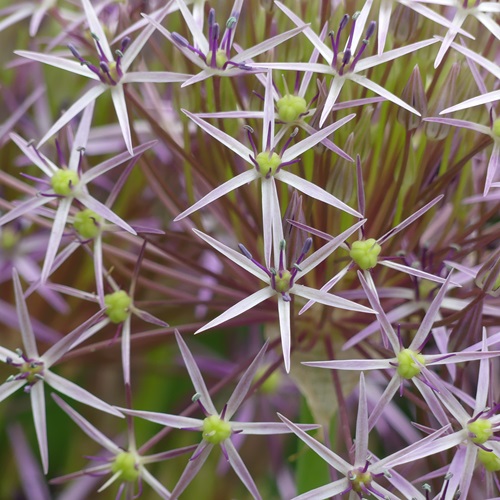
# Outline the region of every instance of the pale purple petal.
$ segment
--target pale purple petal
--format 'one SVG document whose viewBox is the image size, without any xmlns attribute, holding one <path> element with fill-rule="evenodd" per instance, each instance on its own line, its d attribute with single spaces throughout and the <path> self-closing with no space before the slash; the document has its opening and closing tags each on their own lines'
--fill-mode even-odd
<svg viewBox="0 0 500 500">
<path fill-rule="evenodd" d="M 291 337 L 290 312 L 290 302 L 285 300 L 280 296 L 278 296 L 278 304 L 279 322 L 281 339 L 285 370 L 288 374 L 290 371 L 290 359 Z"/>
<path fill-rule="evenodd" d="M 479 371 L 477 382 L 476 403 L 476 409 L 481 411 L 487 405 L 490 382 L 490 362 L 487 358 L 482 358 L 480 362 L 480 366 Z M 488 340 L 487 331 L 485 327 L 483 327 L 482 352 L 484 353 L 488 352 L 487 341 Z"/>
<path fill-rule="evenodd" d="M 394 368 L 394 363 L 396 362 L 396 358 L 392 359 L 364 359 L 342 360 L 321 361 L 303 362 L 302 364 L 310 367 L 330 369 L 347 370 L 374 370 Z"/>
<path fill-rule="evenodd" d="M 104 53 L 108 59 L 109 62 L 114 61 L 113 55 L 100 22 L 99 21 L 96 13 L 90 1 L 91 0 L 82 0 L 83 5 L 89 28 L 91 32 L 98 37 L 99 41 Z"/>
<path fill-rule="evenodd" d="M 268 148 L 272 150 L 274 146 L 275 113 L 274 107 L 273 92 L 274 88 L 273 87 L 272 71 L 270 69 L 267 73 L 267 77 L 265 81 L 264 110 L 262 144 L 262 148 Z M 268 137 L 271 143 L 268 146 Z"/>
<path fill-rule="evenodd" d="M 266 342 L 247 369 L 237 385 L 227 403 L 225 415 L 225 420 L 228 422 L 240 406 L 247 394 L 253 382 L 260 365 L 262 359 L 268 346 L 268 340 Z"/>
<path fill-rule="evenodd" d="M 44 475 L 48 473 L 49 460 L 48 451 L 45 402 L 45 398 L 44 383 L 36 383 L 31 387 L 30 396 L 34 423 L 41 457 Z"/>
<path fill-rule="evenodd" d="M 35 61 L 39 62 L 83 76 L 87 77 L 94 80 L 100 81 L 98 76 L 87 67 L 80 64 L 79 62 L 52 55 L 21 50 L 15 52 L 15 54 Z"/>
<path fill-rule="evenodd" d="M 179 221 L 211 203 L 226 194 L 258 178 L 260 175 L 254 168 L 238 175 L 222 184 L 211 191 L 188 209 L 183 212 L 174 219 L 174 222 Z"/>
<path fill-rule="evenodd" d="M 411 275 L 420 278 L 439 283 L 444 283 L 445 279 L 426 272 L 413 267 L 401 264 L 394 261 L 386 260 L 380 260 L 379 264 Z M 458 285 L 457 284 L 453 282 L 454 285 Z"/>
<path fill-rule="evenodd" d="M 382 395 L 378 401 L 370 414 L 368 421 L 368 426 L 370 430 L 374 427 L 386 407 L 392 400 L 394 396 L 398 390 L 400 386 L 400 377 L 395 373 L 392 378 L 386 387 Z"/>
<path fill-rule="evenodd" d="M 243 461 L 239 455 L 234 445 L 229 438 L 224 441 L 224 445 L 226 449 L 229 461 L 233 469 L 248 490 L 255 499 L 260 500 L 261 497 L 255 484 L 250 474 Z"/>
<path fill-rule="evenodd" d="M 119 446 L 108 438 L 77 412 L 61 398 L 52 392 L 51 396 L 55 401 L 82 430 L 88 436 L 107 450 L 114 454 L 119 454 L 122 450 Z"/>
<path fill-rule="evenodd" d="M 500 141 L 495 141 L 488 165 L 487 170 L 486 180 L 484 189 L 483 194 L 485 196 L 487 195 L 491 187 L 497 171 L 500 160 Z"/>
<path fill-rule="evenodd" d="M 50 201 L 50 199 L 46 197 L 36 195 L 35 197 L 28 200 L 18 205 L 1 217 L 0 218 L 0 226 L 1 226 L 29 212 L 33 212 L 37 208 L 41 206 Z"/>
<path fill-rule="evenodd" d="M 141 72 L 132 72 L 125 74 L 120 83 L 179 83 L 185 81 L 193 75 L 171 72 L 150 71 L 148 72 L 145 71 Z"/>
<path fill-rule="evenodd" d="M 168 489 L 163 486 L 145 467 L 141 467 L 141 476 L 144 481 L 148 483 L 151 488 L 162 498 L 168 499 L 172 497 Z"/>
<path fill-rule="evenodd" d="M 319 143 L 329 135 L 342 126 L 354 118 L 357 114 L 353 113 L 337 121 L 325 128 L 317 131 L 303 140 L 287 149 L 282 158 L 283 162 L 287 162 L 299 156 Z"/>
<path fill-rule="evenodd" d="M 123 415 L 113 407 L 72 382 L 50 371 L 46 370 L 44 371 L 45 382 L 55 389 L 73 399 L 80 402 L 112 415 L 123 418 Z"/>
<path fill-rule="evenodd" d="M 183 339 L 179 332 L 175 329 L 175 336 L 185 364 L 196 392 L 200 397 L 200 401 L 211 415 L 217 414 L 217 412 L 211 398 L 208 390 L 196 362 Z"/>
<path fill-rule="evenodd" d="M 194 233 L 210 245 L 238 265 L 250 273 L 269 284 L 269 277 L 264 271 L 253 264 L 249 259 L 239 252 L 236 251 L 227 246 L 208 235 L 194 228 L 193 229 Z"/>
<path fill-rule="evenodd" d="M 322 500 L 330 498 L 336 498 L 339 494 L 343 492 L 349 488 L 350 484 L 347 478 L 343 478 L 323 486 L 314 489 L 300 495 L 296 496 L 293 500 Z"/>
<path fill-rule="evenodd" d="M 251 150 L 232 137 L 204 120 L 201 119 L 194 114 L 186 110 L 182 109 L 182 110 L 186 115 L 206 132 L 237 154 L 246 161 L 253 165 L 249 157 L 254 155 Z"/>
<path fill-rule="evenodd" d="M 91 102 L 96 99 L 108 89 L 108 86 L 104 84 L 99 84 L 89 89 L 89 90 L 82 96 L 66 111 L 64 113 L 49 130 L 39 142 L 37 147 L 38 147 L 47 141 L 51 137 L 68 123 Z"/>
<path fill-rule="evenodd" d="M 281 169 L 274 177 L 309 196 L 328 204 L 336 208 L 338 208 L 358 218 L 362 218 L 363 216 L 343 202 L 322 188 L 290 172 Z"/>
<path fill-rule="evenodd" d="M 240 433 L 247 435 L 264 435 L 285 434 L 293 432 L 285 423 L 273 422 L 233 422 L 231 424 L 233 431 L 243 431 Z M 315 424 L 295 424 L 304 431 L 319 429 L 322 426 Z"/>
<path fill-rule="evenodd" d="M 17 271 L 14 267 L 12 271 L 12 276 L 14 284 L 14 288 L 16 304 L 16 309 L 20 327 L 23 344 L 26 355 L 30 358 L 39 358 L 39 356 L 34 333 L 32 327 L 30 317 Z"/>
<path fill-rule="evenodd" d="M 345 475 L 352 469 L 352 466 L 338 455 L 309 435 L 299 427 L 280 414 L 278 412 L 278 416 L 290 429 L 294 433 L 317 454 L 330 465 L 341 473 Z"/>
<path fill-rule="evenodd" d="M 111 94 L 116 113 L 125 143 L 127 149 L 131 155 L 134 155 L 133 151 L 130 127 L 123 86 L 117 85 L 111 89 Z"/>
<path fill-rule="evenodd" d="M 183 0 L 176 0 L 179 10 L 184 18 L 186 22 L 187 26 L 191 33 L 195 42 L 195 46 L 201 50 L 205 55 L 209 50 L 209 43 L 202 31 L 200 27 L 193 17 L 191 13 Z"/>
<path fill-rule="evenodd" d="M 136 417 L 142 418 L 146 420 L 166 426 L 181 429 L 188 428 L 186 429 L 199 428 L 202 430 L 203 420 L 187 417 L 156 412 L 133 410 L 123 408 L 119 408 L 122 413 Z"/>
<path fill-rule="evenodd" d="M 81 156 L 80 150 L 81 148 L 85 149 L 88 141 L 94 109 L 95 101 L 91 101 L 85 109 L 82 115 L 82 117 L 75 136 L 72 145 L 69 162 L 68 163 L 68 169 L 77 172 Z"/>
<path fill-rule="evenodd" d="M 323 145 L 343 158 L 347 161 L 352 162 L 354 161 L 353 158 L 327 138 L 321 141 L 322 146 Z M 318 131 L 305 122 L 300 122 L 299 126 L 311 135 Z"/>
<path fill-rule="evenodd" d="M 490 135 L 492 130 L 489 127 L 464 120 L 454 119 L 448 118 L 430 117 L 432 118 L 424 118 L 423 122 L 426 121 L 464 128 L 476 131 L 483 134 Z"/>
<path fill-rule="evenodd" d="M 26 380 L 14 380 L 8 381 L 0 385 L 0 402 L 1 402 L 22 387 L 26 384 Z"/>
<path fill-rule="evenodd" d="M 344 76 L 335 75 L 332 81 L 322 112 L 320 119 L 319 125 L 322 126 L 328 117 L 341 91 L 346 80 L 346 77 Z"/>
<path fill-rule="evenodd" d="M 123 323 L 121 335 L 121 348 L 122 368 L 125 386 L 130 385 L 130 350 L 131 320 L 131 316 L 129 315 Z"/>
<path fill-rule="evenodd" d="M 356 425 L 355 444 L 355 466 L 364 466 L 368 457 L 368 439 L 369 435 L 368 422 L 368 411 L 366 395 L 366 390 L 364 378 L 364 374 L 360 373 L 359 394 L 359 399 Z"/>
<path fill-rule="evenodd" d="M 53 173 L 60 169 L 50 160 L 44 155 L 40 153 L 38 154 L 32 146 L 18 135 L 15 133 L 11 133 L 10 137 L 22 151 L 28 159 L 32 162 L 45 173 L 48 177 L 52 177 Z"/>
<path fill-rule="evenodd" d="M 491 59 L 484 57 L 481 55 L 460 44 L 452 43 L 452 47 L 459 52 L 463 54 L 474 61 L 494 75 L 498 79 L 500 79 L 500 66 L 494 63 Z M 500 90 L 495 92 L 498 93 Z"/>
<path fill-rule="evenodd" d="M 378 55 L 381 56 L 384 50 L 391 16 L 393 0 L 381 0 L 379 11 L 378 24 L 377 28 L 378 32 Z"/>
<path fill-rule="evenodd" d="M 223 313 L 195 332 L 197 334 L 221 324 L 243 313 L 259 304 L 276 293 L 270 286 L 268 286 L 258 291 L 244 299 L 228 309 Z"/>
</svg>

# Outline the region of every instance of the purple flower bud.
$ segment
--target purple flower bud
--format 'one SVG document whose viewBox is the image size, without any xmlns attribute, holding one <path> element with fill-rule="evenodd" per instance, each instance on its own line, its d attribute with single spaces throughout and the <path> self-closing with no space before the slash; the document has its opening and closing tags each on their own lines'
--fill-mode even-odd
<svg viewBox="0 0 500 500">
<path fill-rule="evenodd" d="M 421 113 L 422 116 L 425 116 L 427 112 L 427 101 L 418 65 L 416 65 L 413 70 L 409 80 L 402 93 L 402 100 L 404 101 Z M 400 123 L 409 131 L 415 130 L 420 125 L 422 117 L 420 117 L 413 113 L 401 107 L 398 109 L 397 118 Z"/>
</svg>

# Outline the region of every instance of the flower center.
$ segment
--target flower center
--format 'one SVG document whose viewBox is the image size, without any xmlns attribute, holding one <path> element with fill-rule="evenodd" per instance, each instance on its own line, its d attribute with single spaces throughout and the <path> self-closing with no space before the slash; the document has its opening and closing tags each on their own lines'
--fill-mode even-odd
<svg viewBox="0 0 500 500">
<path fill-rule="evenodd" d="M 469 432 L 471 436 L 472 441 L 477 444 L 483 444 L 490 439 L 493 434 L 492 425 L 489 419 L 480 418 L 468 423 L 467 427 Z"/>
<path fill-rule="evenodd" d="M 278 100 L 276 104 L 278 111 L 278 115 L 280 120 L 284 122 L 292 122 L 296 121 L 299 117 L 307 111 L 307 105 L 306 101 L 303 97 L 287 94 Z"/>
<path fill-rule="evenodd" d="M 355 492 L 360 493 L 364 492 L 370 484 L 372 477 L 370 473 L 362 469 L 355 469 L 349 472 L 348 477 L 351 483 L 352 488 Z"/>
<path fill-rule="evenodd" d="M 78 183 L 79 179 L 77 172 L 70 170 L 65 169 L 61 169 L 55 172 L 51 178 L 51 184 L 52 188 L 57 195 L 64 196 L 68 196 L 72 195 L 73 190 Z"/>
<path fill-rule="evenodd" d="M 212 415 L 204 419 L 202 431 L 204 439 L 210 443 L 215 444 L 219 444 L 223 441 L 229 438 L 232 432 L 231 428 L 230 423 L 223 421 L 218 415 Z"/>
<path fill-rule="evenodd" d="M 11 358 L 7 358 L 6 363 L 18 369 L 19 373 L 16 375 L 12 375 L 8 377 L 7 381 L 22 380 L 26 380 L 28 385 L 25 386 L 25 392 L 29 392 L 32 386 L 39 380 L 43 380 L 44 362 L 38 359 L 31 359 L 26 356 L 21 349 L 17 349 L 16 352 L 20 359 L 18 363 Z"/>
<path fill-rule="evenodd" d="M 106 314 L 110 319 L 114 323 L 120 323 L 126 320 L 129 316 L 130 312 L 129 308 L 132 302 L 131 298 L 124 290 L 120 290 L 113 293 L 105 295 L 104 300 L 106 308 Z"/>
<path fill-rule="evenodd" d="M 500 471 L 500 458 L 495 453 L 491 451 L 487 451 L 480 448 L 478 450 L 478 458 L 487 470 L 491 472 L 496 472 Z"/>
<path fill-rule="evenodd" d="M 75 214 L 74 219 L 73 225 L 75 229 L 79 235 L 86 239 L 93 239 L 101 233 L 102 227 L 103 218 L 99 215 L 89 209 L 85 209 Z"/>
<path fill-rule="evenodd" d="M 279 271 L 275 276 L 274 281 L 274 288 L 277 292 L 282 293 L 286 293 L 290 290 L 292 281 L 292 275 L 290 271 L 286 270 Z"/>
<path fill-rule="evenodd" d="M 116 455 L 111 467 L 113 474 L 120 473 L 120 478 L 124 481 L 132 482 L 137 480 L 139 476 L 139 470 L 137 462 L 137 458 L 135 454 L 131 452 L 126 452 L 124 451 Z"/>
<path fill-rule="evenodd" d="M 398 365 L 397 371 L 400 376 L 406 379 L 410 379 L 420 374 L 421 368 L 418 363 L 425 365 L 425 360 L 424 356 L 416 352 L 409 349 L 404 349 L 397 355 Z"/>
<path fill-rule="evenodd" d="M 225 65 L 228 60 L 226 52 L 222 49 L 218 49 L 215 53 L 215 64 L 217 68 L 222 69 L 223 69 Z M 213 51 L 211 50 L 206 54 L 207 64 L 212 65 Z"/>
<path fill-rule="evenodd" d="M 379 255 L 381 251 L 381 246 L 377 243 L 375 239 L 371 238 L 366 240 L 360 240 L 353 242 L 350 252 L 350 256 L 357 265 L 363 270 L 373 269 L 377 263 Z"/>
<path fill-rule="evenodd" d="M 282 162 L 281 157 L 277 153 L 261 152 L 256 156 L 255 160 L 259 168 L 261 174 L 266 177 L 274 176 L 277 172 Z"/>
<path fill-rule="evenodd" d="M 1 231 L 0 238 L 0 248 L 4 251 L 12 250 L 16 245 L 20 239 L 20 234 L 16 231 L 15 231 L 10 228 L 5 228 Z"/>
</svg>

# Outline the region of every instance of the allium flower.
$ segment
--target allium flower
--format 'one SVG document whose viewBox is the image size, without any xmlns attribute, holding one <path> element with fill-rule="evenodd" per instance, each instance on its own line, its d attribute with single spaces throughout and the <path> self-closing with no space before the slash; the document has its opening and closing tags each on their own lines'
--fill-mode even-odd
<svg viewBox="0 0 500 500">
<path fill-rule="evenodd" d="M 384 343 L 388 340 L 396 357 L 385 359 L 365 359 L 304 362 L 307 366 L 331 369 L 354 370 L 396 369 L 382 396 L 373 410 L 369 419 L 369 429 L 373 427 L 387 405 L 399 389 L 402 396 L 404 382 L 411 380 L 419 390 L 439 422 L 443 423 L 446 418 L 444 413 L 430 387 L 434 387 L 427 380 L 428 376 L 425 368 L 431 365 L 454 364 L 466 361 L 477 360 L 492 357 L 496 357 L 499 353 L 458 352 L 428 355 L 421 352 L 426 343 L 451 279 L 451 272 L 430 306 L 418 330 L 407 348 L 403 347 L 402 340 L 399 334 L 396 334 L 379 302 L 374 286 L 369 284 L 362 274 L 358 272 L 359 278 L 372 307 L 378 314 L 377 318 L 380 322 L 382 328 Z"/>
<path fill-rule="evenodd" d="M 360 376 L 358 411 L 356 425 L 354 460 L 352 464 L 310 436 L 283 416 L 279 415 L 283 422 L 308 446 L 332 467 L 341 473 L 344 477 L 326 485 L 297 496 L 294 500 L 318 500 L 330 498 L 341 498 L 350 492 L 349 498 L 366 498 L 371 496 L 396 500 L 400 497 L 388 490 L 380 484 L 378 478 L 385 477 L 397 492 L 405 498 L 424 500 L 424 496 L 406 479 L 392 470 L 396 466 L 415 461 L 416 455 L 420 458 L 434 454 L 433 442 L 445 429 L 439 431 L 391 455 L 379 460 L 368 451 L 369 426 L 367 400 L 363 372 Z"/>
<path fill-rule="evenodd" d="M 195 333 L 199 333 L 223 323 L 241 314 L 274 295 L 278 300 L 278 310 L 285 370 L 290 371 L 291 320 L 290 295 L 294 295 L 330 306 L 365 313 L 374 313 L 371 309 L 342 298 L 295 283 L 303 276 L 313 269 L 329 256 L 339 245 L 362 225 L 365 221 L 361 221 L 356 224 L 333 239 L 310 256 L 305 258 L 312 245 L 312 239 L 308 237 L 299 257 L 290 270 L 286 268 L 285 242 L 281 234 L 277 234 L 274 248 L 275 266 L 268 268 L 257 262 L 243 245 L 239 245 L 242 255 L 211 237 L 195 229 L 195 233 L 205 241 L 245 270 L 264 281 L 268 285 L 244 299 L 201 328 Z M 281 227 L 281 221 L 277 221 L 275 227 Z"/>
<path fill-rule="evenodd" d="M 162 82 L 183 82 L 190 76 L 177 73 L 144 71 L 140 72 L 128 72 L 129 68 L 147 41 L 154 31 L 152 26 L 147 27 L 132 44 L 130 38 L 124 38 L 119 49 L 115 51 L 115 58 L 106 38 L 105 34 L 90 0 L 82 0 L 88 23 L 98 53 L 99 63 L 95 65 L 88 61 L 80 54 L 75 46 L 69 44 L 69 49 L 78 62 L 73 61 L 57 56 L 26 51 L 15 51 L 17 55 L 53 66 L 91 79 L 99 83 L 93 86 L 71 106 L 67 110 L 55 123 L 39 142 L 38 147 L 45 142 L 92 102 L 109 89 L 128 152 L 133 155 L 131 135 L 123 84 L 127 83 Z"/>
<path fill-rule="evenodd" d="M 108 451 L 112 456 L 108 458 L 95 457 L 94 459 L 105 463 L 91 467 L 86 468 L 79 472 L 74 473 L 51 480 L 51 484 L 57 484 L 86 475 L 97 476 L 112 475 L 96 492 L 100 493 L 117 481 L 121 483 L 116 496 L 118 500 L 125 492 L 125 498 L 136 498 L 141 495 L 144 481 L 162 498 L 167 499 L 171 497 L 170 492 L 146 469 L 146 465 L 163 461 L 192 451 L 196 446 L 190 446 L 148 456 L 144 456 L 138 451 L 133 427 L 129 423 L 128 430 L 128 447 L 124 448 L 118 445 L 102 433 L 58 396 L 52 393 L 53 399 L 78 426 L 92 439 Z M 138 493 L 134 496 L 134 489 L 137 484 Z"/>
<path fill-rule="evenodd" d="M 221 40 L 220 36 L 220 26 L 215 20 L 215 9 L 211 9 L 208 16 L 208 38 L 203 33 L 202 28 L 196 21 L 183 0 L 176 0 L 180 10 L 194 39 L 193 45 L 178 33 L 171 33 L 167 30 L 157 21 L 151 17 L 144 15 L 144 17 L 183 53 L 192 62 L 203 70 L 188 79 L 181 85 L 184 87 L 205 80 L 215 75 L 220 76 L 234 76 L 254 71 L 244 62 L 273 48 L 301 32 L 306 27 L 304 23 L 299 27 L 271 38 L 239 53 L 233 57 L 231 53 L 235 32 L 244 0 L 235 0 L 231 15 L 226 23 L 226 28 Z"/>
<path fill-rule="evenodd" d="M 334 131 L 352 119 L 355 115 L 350 115 L 321 130 L 292 146 L 288 147 L 294 135 L 287 141 L 279 153 L 277 153 L 274 132 L 274 111 L 271 105 L 266 107 L 262 143 L 266 148 L 259 153 L 251 135 L 252 129 L 247 130 L 252 149 L 249 148 L 219 129 L 186 110 L 182 111 L 204 130 L 253 166 L 254 168 L 238 175 L 214 189 L 191 207 L 173 219 L 178 221 L 241 186 L 257 179 L 261 179 L 264 252 L 267 264 L 269 263 L 272 246 L 272 235 L 275 230 L 281 232 L 282 230 L 273 228 L 273 222 L 276 215 L 272 213 L 277 205 L 277 191 L 275 183 L 275 179 L 279 180 L 313 198 L 324 202 L 357 217 L 361 217 L 359 213 L 317 185 L 285 170 L 283 168 L 300 160 L 299 156 L 320 142 Z"/>
<path fill-rule="evenodd" d="M 254 67 L 271 68 L 271 69 L 312 71 L 325 74 L 331 74 L 333 78 L 320 120 L 320 127 L 324 123 L 332 109 L 340 93 L 345 82 L 350 80 L 370 90 L 392 102 L 420 116 L 419 112 L 389 91 L 359 73 L 432 44 L 438 40 L 432 39 L 419 42 L 381 54 L 361 59 L 368 44 L 376 28 L 376 23 L 372 21 L 368 26 L 360 49 L 358 45 L 362 34 L 362 27 L 357 26 L 359 14 L 357 12 L 353 17 L 346 47 L 342 52 L 340 36 L 349 23 L 350 18 L 347 14 L 343 17 L 336 34 L 330 32 L 331 49 L 308 27 L 303 32 L 315 47 L 328 62 L 328 64 L 292 63 L 263 63 L 251 65 Z M 280 2 L 276 0 L 275 4 L 297 25 L 302 25 L 303 23 L 298 16 Z M 365 16 L 363 22 L 367 21 Z"/>
<path fill-rule="evenodd" d="M 15 268 L 13 274 L 14 289 L 24 351 L 20 348 L 14 352 L 0 346 L 0 360 L 5 363 L 17 369 L 19 373 L 8 378 L 0 387 L 0 402 L 5 399 L 20 388 L 24 387 L 24 391 L 30 395 L 34 422 L 43 466 L 44 473 L 48 473 L 48 449 L 45 408 L 45 383 L 69 397 L 100 410 L 119 417 L 123 416 L 119 411 L 82 388 L 53 372 L 50 368 L 58 362 L 71 347 L 74 342 L 91 327 L 102 314 L 102 311 L 96 314 L 80 326 L 65 336 L 40 356 L 38 350 L 29 315 L 20 282 Z"/>
<path fill-rule="evenodd" d="M 87 141 L 93 105 L 89 106 L 84 114 L 74 140 L 69 162 L 66 164 L 61 151 L 58 149 L 60 168 L 30 144 L 16 134 L 11 135 L 12 139 L 29 159 L 50 179 L 41 181 L 49 188 L 39 195 L 20 204 L 4 215 L 0 219 L 1 226 L 54 200 L 58 200 L 58 208 L 53 222 L 51 234 L 40 279 L 42 285 L 47 281 L 64 231 L 71 206 L 75 200 L 80 203 L 88 209 L 132 234 L 136 234 L 135 230 L 107 207 L 88 193 L 88 184 L 132 157 L 128 153 L 123 153 L 92 168 L 85 172 L 82 171 L 82 160 L 85 145 Z M 152 146 L 153 141 L 133 149 L 132 156 L 139 155 Z"/>
<path fill-rule="evenodd" d="M 434 68 L 438 67 L 459 31 L 466 19 L 470 16 L 474 17 L 500 41 L 500 28 L 492 15 L 500 13 L 500 3 L 477 0 L 417 0 L 423 3 L 441 5 L 452 7 L 456 9 L 452 24 L 444 38 L 434 64 Z"/>
<path fill-rule="evenodd" d="M 246 397 L 249 391 L 267 347 L 267 342 L 263 347 L 243 375 L 221 413 L 217 412 L 201 374 L 191 353 L 179 333 L 175 331 L 176 338 L 187 369 L 196 392 L 193 400 L 197 402 L 205 415 L 204 419 L 151 412 L 122 409 L 128 415 L 137 416 L 169 427 L 202 432 L 202 440 L 183 473 L 172 493 L 172 497 L 177 498 L 185 489 L 204 464 L 209 454 L 215 445 L 220 445 L 222 452 L 238 476 L 256 500 L 261 498 L 256 486 L 250 474 L 231 440 L 231 436 L 240 433 L 244 434 L 271 435 L 291 432 L 286 425 L 274 422 L 259 423 L 253 422 L 232 422 L 231 419 Z M 305 430 L 311 430 L 320 426 L 306 424 L 298 427 Z"/>
</svg>

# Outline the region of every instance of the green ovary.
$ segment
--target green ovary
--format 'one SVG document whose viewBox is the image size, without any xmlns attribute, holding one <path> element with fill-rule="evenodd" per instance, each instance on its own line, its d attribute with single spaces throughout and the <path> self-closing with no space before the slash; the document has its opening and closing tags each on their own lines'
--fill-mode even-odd
<svg viewBox="0 0 500 500">
<path fill-rule="evenodd" d="M 16 231 L 9 228 L 5 228 L 0 234 L 0 248 L 7 251 L 13 249 L 16 245 L 20 239 L 20 234 Z"/>
<path fill-rule="evenodd" d="M 122 452 L 116 456 L 111 468 L 113 474 L 120 473 L 120 478 L 124 481 L 132 482 L 137 480 L 139 476 L 139 471 L 136 462 L 136 457 L 134 453 L 128 452 Z"/>
<path fill-rule="evenodd" d="M 219 444 L 223 441 L 229 438 L 232 432 L 231 428 L 230 423 L 226 422 L 221 419 L 216 415 L 212 415 L 204 419 L 202 431 L 204 439 L 210 443 L 215 444 Z"/>
<path fill-rule="evenodd" d="M 74 188 L 77 184 L 79 180 L 78 174 L 75 171 L 62 169 L 54 173 L 51 179 L 51 185 L 55 193 L 62 196 L 70 196 Z"/>
<path fill-rule="evenodd" d="M 126 320 L 130 313 L 129 308 L 132 302 L 132 300 L 129 296 L 125 291 L 120 290 L 116 292 L 109 294 L 104 297 L 104 301 L 106 308 L 106 313 L 107 315 L 113 323 L 120 323 Z"/>
<path fill-rule="evenodd" d="M 38 379 L 37 375 L 43 376 L 44 366 L 43 362 L 25 362 L 19 369 L 22 374 L 28 374 L 26 377 L 26 381 L 32 386 Z"/>
<path fill-rule="evenodd" d="M 271 175 L 275 175 L 275 174 L 282 162 L 281 158 L 278 154 L 274 153 L 270 154 L 267 152 L 262 152 L 257 155 L 256 159 L 257 165 L 258 163 L 260 173 L 265 176 Z"/>
<path fill-rule="evenodd" d="M 500 471 L 500 457 L 495 454 L 494 452 L 481 449 L 478 449 L 478 458 L 487 470 L 491 472 L 496 472 Z"/>
<path fill-rule="evenodd" d="M 289 271 L 285 270 L 286 271 L 280 271 L 275 277 L 275 290 L 280 293 L 286 293 L 290 290 L 291 274 Z"/>
<path fill-rule="evenodd" d="M 371 238 L 366 240 L 360 240 L 353 242 L 350 252 L 350 256 L 357 265 L 363 270 L 368 270 L 376 266 L 378 260 L 378 256 L 381 251 L 381 246 L 377 243 L 375 239 Z"/>
<path fill-rule="evenodd" d="M 480 418 L 470 423 L 467 426 L 469 432 L 476 437 L 471 438 L 472 441 L 477 444 L 484 444 L 493 435 L 492 426 L 491 422 L 487 419 Z"/>
<path fill-rule="evenodd" d="M 86 209 L 79 212 L 75 215 L 73 225 L 75 229 L 83 238 L 88 239 L 93 239 L 98 236 L 101 232 L 101 228 L 103 220 L 101 216 L 89 209 Z"/>
<path fill-rule="evenodd" d="M 365 489 L 366 491 L 366 486 L 370 485 L 372 477 L 369 472 L 363 472 L 362 470 L 358 469 L 350 472 L 349 476 L 349 480 L 351 481 L 353 491 L 358 493 L 362 493 Z"/>
<path fill-rule="evenodd" d="M 297 120 L 301 115 L 307 111 L 307 104 L 304 98 L 302 97 L 287 94 L 278 100 L 276 105 L 277 105 L 279 119 L 285 122 L 293 122 Z"/>
<path fill-rule="evenodd" d="M 397 358 L 398 362 L 398 366 L 397 371 L 400 376 L 406 379 L 410 379 L 420 374 L 421 368 L 415 361 L 416 359 L 420 364 L 425 365 L 425 360 L 424 356 L 416 352 L 409 349 L 404 349 L 398 354 Z"/>
<path fill-rule="evenodd" d="M 221 49 L 218 49 L 216 53 L 216 64 L 217 68 L 222 69 L 228 60 L 227 56 L 225 51 Z M 212 51 L 209 51 L 206 56 L 207 64 L 211 66 L 212 56 Z"/>
</svg>

